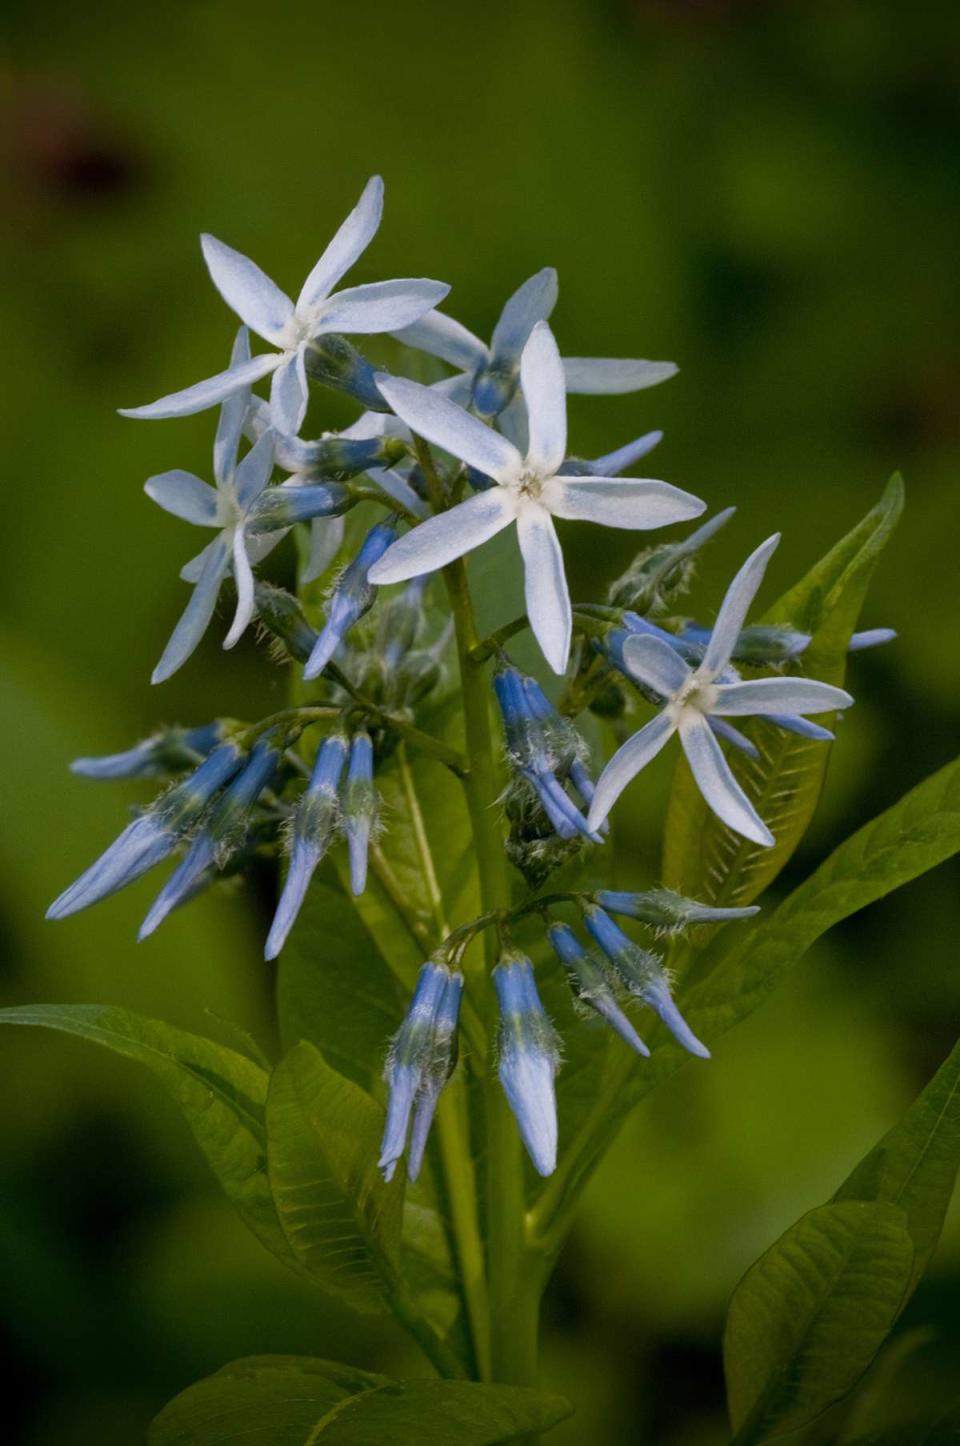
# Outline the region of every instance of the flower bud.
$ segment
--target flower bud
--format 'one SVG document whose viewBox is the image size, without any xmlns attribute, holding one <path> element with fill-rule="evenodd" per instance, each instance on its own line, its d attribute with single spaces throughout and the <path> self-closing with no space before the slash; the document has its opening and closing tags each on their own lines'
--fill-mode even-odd
<svg viewBox="0 0 960 1446">
<path fill-rule="evenodd" d="M 611 962 L 627 990 L 652 1008 L 681 1045 L 691 1053 L 703 1058 L 710 1058 L 709 1050 L 698 1040 L 682 1017 L 673 1000 L 659 958 L 634 944 L 602 909 L 592 905 L 583 912 L 587 929 Z"/>
<path fill-rule="evenodd" d="M 271 960 L 280 953 L 298 914 L 313 874 L 334 837 L 339 821 L 338 789 L 347 753 L 347 741 L 342 734 L 334 734 L 322 742 L 317 753 L 310 780 L 296 807 L 291 834 L 289 868 L 265 947 L 265 958 Z"/>
<path fill-rule="evenodd" d="M 577 999 L 597 1013 L 640 1055 L 649 1057 L 649 1050 L 619 1006 L 604 969 L 597 960 L 586 951 L 572 929 L 564 924 L 552 924 L 548 931 L 548 936 L 559 959 L 566 971 Z"/>
<path fill-rule="evenodd" d="M 260 623 L 274 635 L 293 658 L 304 663 L 311 654 L 319 636 L 306 620 L 299 600 L 285 589 L 258 580 L 255 584 L 255 608 Z"/>
<path fill-rule="evenodd" d="M 341 791 L 341 808 L 347 840 L 352 893 L 356 896 L 362 895 L 366 886 L 369 844 L 377 814 L 377 797 L 373 782 L 373 746 L 369 733 L 362 729 L 354 735 L 350 749 L 347 779 Z"/>
<path fill-rule="evenodd" d="M 607 600 L 615 606 L 633 609 L 641 613 L 661 610 L 672 600 L 687 590 L 692 578 L 696 554 L 733 515 L 735 508 L 727 508 L 700 526 L 684 541 L 659 545 L 640 552 L 625 573 L 610 586 Z"/>
<path fill-rule="evenodd" d="M 347 393 L 366 407 L 375 411 L 385 411 L 389 409 L 376 384 L 376 370 L 354 346 L 340 334 L 326 334 L 311 339 L 305 351 L 305 364 L 308 375 L 321 384 Z"/>
<path fill-rule="evenodd" d="M 193 774 L 165 794 L 129 825 L 97 861 L 56 899 L 47 912 L 47 919 L 62 918 L 98 902 L 136 879 L 173 851 L 179 839 L 200 815 L 209 801 L 239 768 L 245 754 L 234 742 L 218 745 Z"/>
<path fill-rule="evenodd" d="M 232 852 L 245 838 L 247 817 L 251 808 L 276 771 L 282 749 L 278 741 L 265 737 L 255 745 L 243 769 L 218 799 L 183 859 L 155 900 L 142 924 L 138 937 L 141 941 L 153 933 L 170 912 L 194 893 L 202 876 L 207 870 L 220 869 Z"/>
<path fill-rule="evenodd" d="M 111 755 L 79 758 L 70 763 L 70 772 L 83 776 L 98 779 L 153 777 L 182 771 L 199 763 L 224 737 L 225 724 L 221 719 L 189 730 L 167 725 L 126 751 Z"/>
<path fill-rule="evenodd" d="M 531 1161 L 541 1176 L 547 1176 L 555 1170 L 557 1149 L 557 1119 L 554 1079 L 559 1063 L 559 1051 L 555 1032 L 541 1004 L 530 961 L 523 956 L 513 955 L 504 957 L 492 972 L 500 1007 L 498 1075 Z"/>
<path fill-rule="evenodd" d="M 596 902 L 607 912 L 635 919 L 661 930 L 673 932 L 698 924 L 719 923 L 751 917 L 759 912 L 759 905 L 730 908 L 709 906 L 682 896 L 666 888 L 654 888 L 646 891 L 626 892 L 603 890 L 596 893 Z"/>
<path fill-rule="evenodd" d="M 388 1051 L 384 1074 L 390 1091 L 379 1165 L 389 1182 L 410 1138 L 408 1176 L 415 1181 L 420 1171 L 426 1143 L 439 1095 L 455 1064 L 456 1034 L 463 981 L 462 974 L 451 972 L 444 964 L 429 962 L 422 966 L 407 1014 Z"/>
<path fill-rule="evenodd" d="M 286 529 L 295 524 L 309 521 L 315 518 L 330 518 L 342 515 L 355 505 L 356 500 L 345 485 L 335 482 L 312 483 L 289 482 L 266 488 L 254 502 L 247 515 L 245 531 L 249 537 Z"/>
<path fill-rule="evenodd" d="M 356 557 L 343 571 L 336 583 L 327 604 L 325 625 L 316 643 L 304 670 L 304 679 L 312 679 L 321 673 L 340 645 L 346 633 L 373 604 L 378 589 L 366 579 L 368 571 L 383 554 L 396 538 L 395 519 L 374 525 L 367 535 Z"/>
</svg>

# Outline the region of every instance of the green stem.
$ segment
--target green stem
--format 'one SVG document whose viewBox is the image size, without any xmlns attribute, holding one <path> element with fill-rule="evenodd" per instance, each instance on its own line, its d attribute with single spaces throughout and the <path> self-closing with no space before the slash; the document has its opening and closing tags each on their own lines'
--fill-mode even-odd
<svg viewBox="0 0 960 1446">
<path fill-rule="evenodd" d="M 343 689 L 373 721 L 392 731 L 418 749 L 438 759 L 460 777 L 466 772 L 467 760 L 464 755 L 433 735 L 425 733 L 404 719 L 382 709 L 370 699 L 334 664 L 330 663 L 325 670 L 325 675 Z"/>
<path fill-rule="evenodd" d="M 397 1284 L 388 1296 L 388 1303 L 393 1314 L 404 1328 L 417 1342 L 440 1376 L 450 1379 L 466 1379 L 466 1374 L 456 1357 L 417 1310 L 402 1285 Z"/>
</svg>

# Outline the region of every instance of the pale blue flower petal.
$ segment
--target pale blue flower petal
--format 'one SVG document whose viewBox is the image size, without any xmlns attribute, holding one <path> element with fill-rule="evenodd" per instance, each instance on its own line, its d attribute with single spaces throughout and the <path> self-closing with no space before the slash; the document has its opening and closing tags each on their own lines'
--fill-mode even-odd
<svg viewBox="0 0 960 1446">
<path fill-rule="evenodd" d="M 734 777 L 704 716 L 691 709 L 686 709 L 680 731 L 681 742 L 696 783 L 709 807 L 732 829 L 759 845 L 773 846 L 775 839 Z"/>
<path fill-rule="evenodd" d="M 549 318 L 556 304 L 558 295 L 558 278 L 555 268 L 546 267 L 523 283 L 505 304 L 492 336 L 490 351 L 495 364 L 516 363 L 535 325 Z"/>
<path fill-rule="evenodd" d="M 527 411 L 529 441 L 526 463 L 541 476 L 548 477 L 556 473 L 564 458 L 567 440 L 566 399 L 562 362 L 553 333 L 545 321 L 540 321 L 534 327 L 523 350 L 520 365 L 520 383 Z"/>
<path fill-rule="evenodd" d="M 781 534 L 774 534 L 753 552 L 740 569 L 727 590 L 707 646 L 700 669 L 705 678 L 713 678 L 719 675 L 728 664 L 734 651 L 747 614 L 762 581 L 769 559 L 779 542 Z"/>
<path fill-rule="evenodd" d="M 271 384 L 270 404 L 271 424 L 281 435 L 295 437 L 301 427 L 308 405 L 308 390 L 305 367 L 305 347 L 301 344 L 296 350 L 289 353 L 274 373 Z"/>
<path fill-rule="evenodd" d="M 541 495 L 544 503 L 554 515 L 568 519 L 585 520 L 620 529 L 643 530 L 657 528 L 698 516 L 705 510 L 705 503 L 688 492 L 660 480 L 598 477 L 570 477 L 559 475 L 546 484 Z"/>
<path fill-rule="evenodd" d="M 531 628 L 550 667 L 559 675 L 565 671 L 568 662 L 572 628 L 572 612 L 560 546 L 553 523 L 548 513 L 540 507 L 526 506 L 517 515 L 517 535 L 524 563 L 525 578 L 524 583 L 527 612 Z M 491 495 L 484 493 L 471 500 L 478 501 Z"/>
<path fill-rule="evenodd" d="M 366 284 L 335 293 L 320 307 L 317 321 L 311 325 L 311 334 L 315 336 L 336 332 L 369 334 L 394 331 L 410 324 L 441 302 L 451 289 L 448 285 L 424 278 L 406 278 Z"/>
<path fill-rule="evenodd" d="M 459 322 L 441 312 L 430 311 L 409 326 L 393 332 L 395 339 L 410 347 L 436 357 L 465 372 L 473 372 L 487 361 L 488 351 L 484 343 Z"/>
<path fill-rule="evenodd" d="M 508 526 L 515 516 L 515 502 L 505 489 L 493 488 L 473 496 L 411 529 L 392 545 L 368 573 L 369 581 L 377 585 L 404 581 L 438 569 L 484 543 Z"/>
<path fill-rule="evenodd" d="M 847 651 L 853 653 L 889 643 L 897 638 L 897 633 L 895 629 L 882 627 L 862 631 L 852 634 Z"/>
<path fill-rule="evenodd" d="M 231 536 L 227 533 L 222 533 L 207 550 L 203 570 L 195 586 L 193 594 L 174 630 L 150 681 L 156 684 L 164 681 L 177 671 L 196 648 L 212 617 L 223 578 L 229 565 Z"/>
<path fill-rule="evenodd" d="M 242 528 L 238 527 L 234 530 L 232 552 L 232 564 L 237 593 L 237 605 L 233 621 L 223 644 L 224 649 L 231 649 L 243 634 L 252 619 L 255 610 L 254 597 L 254 578 L 247 554 L 245 537 Z"/>
<path fill-rule="evenodd" d="M 564 367 L 567 391 L 579 394 L 598 395 L 613 395 L 634 392 L 660 383 L 674 376 L 679 371 L 675 363 L 642 360 L 586 358 L 564 358 Z"/>
<path fill-rule="evenodd" d="M 214 477 L 219 486 L 224 483 L 234 474 L 239 445 L 251 398 L 245 388 L 231 394 L 222 404 L 215 438 L 213 454 Z M 230 364 L 232 370 L 250 362 L 249 332 L 246 326 L 240 326 L 235 337 Z"/>
<path fill-rule="evenodd" d="M 166 511 L 188 522 L 201 526 L 217 526 L 217 495 L 214 489 L 193 474 L 181 469 L 173 469 L 148 479 L 144 486 L 145 493 Z"/>
<path fill-rule="evenodd" d="M 650 722 L 629 738 L 612 757 L 600 775 L 588 815 L 588 825 L 594 830 L 605 820 L 618 797 L 639 771 L 659 753 L 675 730 L 675 726 L 666 712 L 661 712 Z"/>
<path fill-rule="evenodd" d="M 384 187 L 381 176 L 373 176 L 367 183 L 357 204 L 344 221 L 307 277 L 297 301 L 297 311 L 302 315 L 323 301 L 369 246 L 380 225 L 383 207 Z"/>
<path fill-rule="evenodd" d="M 717 686 L 715 702 L 711 706 L 711 712 L 721 716 L 738 716 L 774 713 L 815 714 L 848 708 L 854 703 L 853 697 L 843 689 L 811 679 L 796 677 L 768 677 L 754 680 Z"/>
<path fill-rule="evenodd" d="M 211 407 L 254 383 L 276 369 L 284 358 L 279 353 L 267 353 L 255 357 L 239 366 L 229 368 L 203 381 L 140 407 L 118 409 L 120 415 L 138 419 L 163 419 L 194 414 Z"/>
<path fill-rule="evenodd" d="M 595 475 L 603 477 L 615 477 L 653 450 L 662 441 L 664 433 L 660 430 L 653 430 L 618 449 L 593 460 L 591 468 Z"/>
<path fill-rule="evenodd" d="M 285 346 L 284 335 L 294 313 L 293 303 L 253 261 L 211 235 L 205 233 L 201 238 L 201 246 L 212 280 L 226 302 L 247 325 L 260 336 L 278 346 Z"/>
<path fill-rule="evenodd" d="M 668 699 L 679 693 L 691 677 L 691 669 L 677 651 L 660 638 L 652 635 L 630 635 L 623 643 L 623 659 L 631 675 L 654 690 L 661 698 Z"/>
<path fill-rule="evenodd" d="M 263 491 L 269 480 L 273 466 L 275 433 L 267 429 L 238 465 L 235 476 L 235 483 L 237 500 L 241 508 L 246 511 Z"/>
<path fill-rule="evenodd" d="M 383 375 L 376 378 L 379 390 L 396 413 L 416 433 L 501 483 L 519 477 L 523 467 L 523 458 L 511 443 L 434 389 L 407 380 Z"/>
</svg>

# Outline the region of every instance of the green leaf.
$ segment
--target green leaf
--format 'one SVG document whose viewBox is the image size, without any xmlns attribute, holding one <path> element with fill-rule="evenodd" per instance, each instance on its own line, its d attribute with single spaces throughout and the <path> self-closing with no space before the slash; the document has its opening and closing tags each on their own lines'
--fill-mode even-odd
<svg viewBox="0 0 960 1446">
<path fill-rule="evenodd" d="M 148 1067 L 161 1081 L 178 1105 L 225 1193 L 261 1242 L 289 1266 L 299 1268 L 279 1225 L 266 1176 L 266 1135 L 264 1113 L 267 1094 L 268 1073 L 248 1058 L 210 1040 L 115 1007 L 89 1005 L 33 1005 L 0 1010 L 0 1023 L 48 1027 L 87 1039 Z"/>
<path fill-rule="evenodd" d="M 960 1401 L 954 1403 L 934 1419 L 908 1423 L 901 1422 L 889 1429 L 882 1429 L 851 1438 L 847 1446 L 955 1446 L 960 1439 Z"/>
<path fill-rule="evenodd" d="M 912 1275 L 913 1250 L 903 1211 L 887 1203 L 846 1201 L 823 1206 L 802 1217 L 748 1270 L 731 1300 L 724 1340 L 724 1358 L 730 1414 L 738 1446 L 768 1441 L 804 1427 L 845 1396 L 864 1373 L 895 1322 Z"/>
<path fill-rule="evenodd" d="M 394 1381 L 326 1361 L 295 1357 L 258 1357 L 236 1362 L 178 1395 L 152 1423 L 148 1446 L 314 1446 L 322 1440 L 326 1446 L 391 1446 L 414 1441 L 420 1446 L 497 1446 L 529 1433 L 545 1432 L 572 1412 L 566 1400 L 524 1388 L 435 1380 Z"/>
<path fill-rule="evenodd" d="M 385 1296 L 397 1276 L 403 1194 L 401 1177 L 387 1186 L 376 1168 L 384 1116 L 360 1087 L 333 1070 L 311 1044 L 300 1043 L 279 1063 L 271 1079 L 267 1105 L 267 1150 L 269 1178 L 280 1224 L 294 1255 L 323 1289 L 341 1297 L 360 1312 L 386 1310 Z"/>
<path fill-rule="evenodd" d="M 924 1272 L 938 1242 L 960 1164 L 960 1042 L 912 1106 L 855 1169 L 834 1196 L 835 1200 L 883 1200 L 903 1209 L 916 1254 L 911 1290 Z"/>
<path fill-rule="evenodd" d="M 731 749 L 728 760 L 736 777 L 776 837 L 775 846 L 766 849 L 745 839 L 722 823 L 707 806 L 682 756 L 678 759 L 667 816 L 662 873 L 665 885 L 711 904 L 740 905 L 751 902 L 782 870 L 808 827 L 820 796 L 831 747 L 749 718 L 741 729 L 760 751 L 758 760 Z M 790 624 L 812 634 L 812 642 L 794 667 L 797 673 L 839 686 L 844 682 L 848 647 L 877 561 L 900 517 L 904 492 L 899 476 L 894 476 L 876 507 L 768 612 L 763 621 Z"/>
</svg>

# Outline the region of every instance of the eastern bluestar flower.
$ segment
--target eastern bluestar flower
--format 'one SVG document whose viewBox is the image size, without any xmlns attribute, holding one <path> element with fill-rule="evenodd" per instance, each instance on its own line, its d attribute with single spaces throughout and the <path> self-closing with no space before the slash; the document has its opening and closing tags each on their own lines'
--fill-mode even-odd
<svg viewBox="0 0 960 1446">
<path fill-rule="evenodd" d="M 556 1034 L 543 1008 L 537 989 L 531 962 L 519 954 L 506 954 L 492 972 L 500 1008 L 500 1026 L 498 1040 L 498 1075 L 532 1163 L 541 1176 L 551 1175 L 556 1165 L 558 1131 L 554 1080 L 560 1057 Z"/>
<path fill-rule="evenodd" d="M 558 280 L 555 268 L 546 267 L 523 283 L 505 304 L 488 345 L 453 318 L 433 310 L 393 335 L 404 343 L 447 362 L 462 374 L 464 383 L 463 401 L 482 417 L 492 418 L 502 414 L 516 395 L 522 352 L 535 325 L 550 318 L 558 297 Z M 568 358 L 562 361 L 567 392 L 611 395 L 631 392 L 662 382 L 677 373 L 675 363 L 620 359 Z"/>
<path fill-rule="evenodd" d="M 530 443 L 525 457 L 511 442 L 436 392 L 407 380 L 386 377 L 380 384 L 385 398 L 414 431 L 490 477 L 498 483 L 409 530 L 370 571 L 371 583 L 398 582 L 442 567 L 485 542 L 515 521 L 525 566 L 526 605 L 531 626 L 550 666 L 558 673 L 565 671 L 570 649 L 572 614 L 561 553 L 552 518 L 584 519 L 619 528 L 650 529 L 698 515 L 705 506 L 700 500 L 662 481 L 561 475 L 567 437 L 564 370 L 556 343 L 545 321 L 536 323 L 524 348 L 520 366 L 521 385 L 529 414 Z"/>
<path fill-rule="evenodd" d="M 295 304 L 253 261 L 206 233 L 201 239 L 203 255 L 216 288 L 242 321 L 277 350 L 255 357 L 235 360 L 226 371 L 148 405 L 120 411 L 125 416 L 152 419 L 180 416 L 202 411 L 271 374 L 271 417 L 274 428 L 288 437 L 298 434 L 307 406 L 306 353 L 311 344 L 328 334 L 365 334 L 387 332 L 408 325 L 439 302 L 450 292 L 447 285 L 428 279 L 404 279 L 367 284 L 334 292 L 334 287 L 364 252 L 379 228 L 383 204 L 383 181 L 375 176 L 368 182 L 359 201 L 310 272 Z"/>
<path fill-rule="evenodd" d="M 456 1036 L 464 977 L 442 963 L 429 962 L 422 966 L 407 1013 L 388 1050 L 384 1076 L 390 1090 L 379 1164 L 387 1181 L 392 1179 L 398 1163 L 408 1149 L 407 1174 L 411 1182 L 417 1179 L 440 1092 L 453 1070 L 456 1059 Z"/>
<path fill-rule="evenodd" d="M 710 1051 L 693 1033 L 674 1002 L 661 962 L 657 956 L 635 944 L 600 907 L 594 905 L 584 908 L 584 922 L 589 932 L 610 961 L 626 990 L 654 1010 L 681 1046 L 698 1057 L 710 1058 Z"/>
<path fill-rule="evenodd" d="M 62 918 L 91 906 L 132 882 L 173 852 L 180 840 L 201 816 L 210 801 L 241 767 L 245 757 L 244 751 L 232 740 L 217 746 L 195 771 L 164 795 L 131 823 L 94 864 L 61 894 L 47 910 L 47 919 Z"/>
<path fill-rule="evenodd" d="M 237 392 L 222 404 L 213 453 L 214 488 L 184 469 L 175 469 L 149 478 L 143 490 L 163 509 L 194 525 L 217 529 L 217 537 L 181 569 L 181 577 L 194 585 L 194 591 L 151 677 L 154 684 L 168 679 L 194 651 L 211 620 L 223 579 L 232 568 L 237 590 L 237 608 L 223 647 L 233 647 L 253 616 L 254 596 L 253 567 L 280 541 L 281 531 L 248 536 L 247 523 L 269 481 L 273 466 L 274 434 L 269 429 L 238 463 L 238 453 L 247 401 L 246 392 Z M 246 329 L 240 328 L 233 348 L 234 359 L 249 351 Z"/>
<path fill-rule="evenodd" d="M 347 754 L 347 738 L 338 732 L 325 739 L 319 746 L 308 786 L 298 801 L 293 818 L 290 840 L 288 871 L 265 947 L 265 958 L 271 960 L 279 954 L 297 917 L 313 875 L 336 833 L 339 820 L 338 790 Z"/>
<path fill-rule="evenodd" d="M 627 784 L 664 746 L 673 734 L 677 732 L 692 772 L 706 803 L 728 826 L 759 845 L 772 846 L 776 840 L 732 774 L 710 725 L 731 716 L 822 713 L 849 707 L 854 700 L 845 690 L 807 678 L 777 676 L 742 682 L 730 667 L 731 655 L 780 534 L 775 534 L 754 551 L 739 571 L 727 591 L 702 659 L 694 668 L 659 636 L 628 636 L 621 645 L 625 670 L 664 704 L 661 713 L 620 747 L 601 774 L 587 820 L 595 828 L 603 821 Z"/>
</svg>

